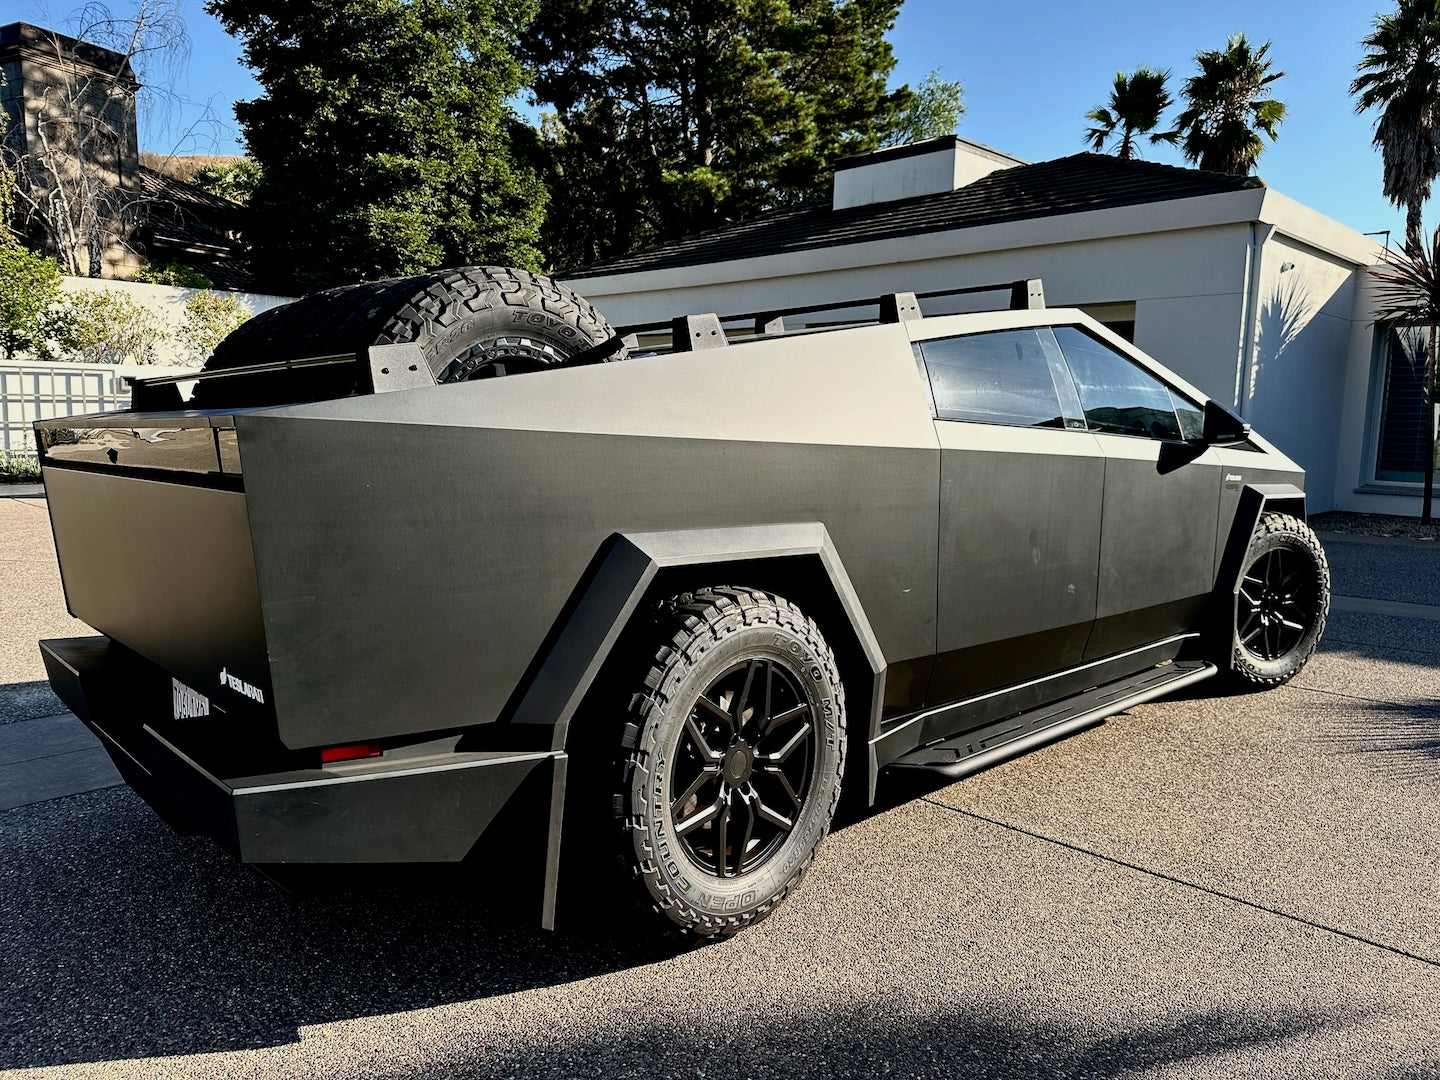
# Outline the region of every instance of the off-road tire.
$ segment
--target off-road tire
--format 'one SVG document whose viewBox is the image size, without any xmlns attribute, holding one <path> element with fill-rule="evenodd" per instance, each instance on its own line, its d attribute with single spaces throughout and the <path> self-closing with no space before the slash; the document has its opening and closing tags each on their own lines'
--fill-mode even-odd
<svg viewBox="0 0 1440 1080">
<path fill-rule="evenodd" d="M 617 807 L 622 823 L 621 849 L 641 900 L 685 935 L 711 939 L 728 936 L 770 914 L 799 882 L 828 831 L 840 795 L 846 744 L 845 698 L 834 655 L 815 622 L 785 598 L 743 587 L 715 587 L 676 597 L 662 614 L 660 640 L 639 690 L 631 697 L 630 720 L 624 731 Z M 711 812 L 723 799 L 742 836 L 720 831 L 719 814 L 698 828 L 692 824 L 699 813 L 685 814 L 672 786 L 691 777 L 697 759 L 694 731 L 707 731 L 702 741 L 713 745 L 725 727 L 701 701 L 702 694 L 713 694 L 738 716 L 740 730 L 714 767 L 720 770 L 684 806 L 714 797 Z M 795 750 L 803 749 L 808 765 L 796 808 L 786 802 L 800 772 Z M 790 811 L 788 833 L 761 814 Z M 783 786 L 774 774 L 775 768 L 792 770 Z M 751 826 L 764 826 L 752 834 L 741 823 L 746 812 Z M 792 749 L 779 765 L 774 760 L 787 745 Z M 677 818 L 692 829 L 683 835 L 676 828 Z M 721 877 L 719 860 L 735 873 Z M 707 856 L 703 835 L 713 829 Z M 807 721 L 813 728 L 807 742 L 802 730 Z"/>
<path fill-rule="evenodd" d="M 1268 512 L 1263 514 L 1248 547 L 1236 596 L 1229 673 L 1232 682 L 1242 687 L 1263 688 L 1281 685 L 1299 673 L 1314 652 L 1325 629 L 1330 599 L 1330 572 L 1324 550 L 1314 532 L 1302 521 L 1287 514 Z"/>
<path fill-rule="evenodd" d="M 602 315 L 587 300 L 547 277 L 522 270 L 493 266 L 476 266 L 324 290 L 253 317 L 221 341 L 203 367 L 208 370 L 358 351 L 372 345 L 418 342 L 438 382 L 454 382 L 534 370 L 564 363 L 581 353 L 611 344 L 615 347 L 599 359 L 624 359 L 625 350 Z"/>
</svg>

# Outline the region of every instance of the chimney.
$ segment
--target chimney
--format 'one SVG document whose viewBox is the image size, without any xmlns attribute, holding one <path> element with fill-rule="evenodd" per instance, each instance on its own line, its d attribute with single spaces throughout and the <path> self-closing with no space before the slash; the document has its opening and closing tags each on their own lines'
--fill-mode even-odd
<svg viewBox="0 0 1440 1080">
<path fill-rule="evenodd" d="M 956 190 L 997 170 L 1027 164 L 1022 160 L 954 135 L 949 135 L 844 158 L 836 161 L 832 209 L 837 210 Z"/>
</svg>

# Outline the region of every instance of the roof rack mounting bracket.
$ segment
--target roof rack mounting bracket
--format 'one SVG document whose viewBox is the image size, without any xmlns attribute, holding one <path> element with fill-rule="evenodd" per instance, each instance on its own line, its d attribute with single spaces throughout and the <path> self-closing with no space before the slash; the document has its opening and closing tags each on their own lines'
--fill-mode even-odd
<svg viewBox="0 0 1440 1080">
<path fill-rule="evenodd" d="M 371 346 L 366 351 L 372 391 L 376 393 L 430 386 L 435 386 L 435 377 L 419 345 L 411 342 Z"/>
<path fill-rule="evenodd" d="M 1010 306 L 1011 310 L 1041 310 L 1046 308 L 1042 279 L 1029 279 L 1022 281 L 1017 281 L 1012 284 Z"/>
<path fill-rule="evenodd" d="M 923 318 L 916 295 L 912 292 L 885 294 L 879 298 L 879 323 L 897 323 L 917 320 Z"/>
<path fill-rule="evenodd" d="M 674 319 L 672 325 L 672 352 L 697 351 L 725 347 L 728 341 L 717 315 L 713 313 L 682 316 Z"/>
<path fill-rule="evenodd" d="M 755 316 L 754 321 L 754 334 L 759 335 L 785 334 L 784 314 L 772 313 L 763 313 Z"/>
</svg>

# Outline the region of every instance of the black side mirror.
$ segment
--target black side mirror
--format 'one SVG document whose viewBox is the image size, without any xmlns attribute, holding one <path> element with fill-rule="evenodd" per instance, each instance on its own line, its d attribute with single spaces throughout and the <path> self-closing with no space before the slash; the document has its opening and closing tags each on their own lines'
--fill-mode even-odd
<svg viewBox="0 0 1440 1080">
<path fill-rule="evenodd" d="M 1204 407 L 1202 440 L 1206 445 L 1223 446 L 1235 445 L 1245 441 L 1251 435 L 1251 425 L 1229 408 L 1213 400 L 1207 400 Z"/>
</svg>

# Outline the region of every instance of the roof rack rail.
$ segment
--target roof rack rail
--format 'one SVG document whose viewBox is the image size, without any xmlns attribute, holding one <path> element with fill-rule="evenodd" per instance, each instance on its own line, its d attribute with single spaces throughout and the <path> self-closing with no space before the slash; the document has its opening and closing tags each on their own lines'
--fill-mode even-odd
<svg viewBox="0 0 1440 1080">
<path fill-rule="evenodd" d="M 722 315 L 706 313 L 616 327 L 617 334 L 626 336 L 670 330 L 673 336 L 673 351 L 688 351 L 695 348 L 713 348 L 728 342 L 715 340 L 714 325 L 718 324 L 721 338 L 725 336 L 724 325 L 728 323 L 749 322 L 755 335 L 783 333 L 785 317 L 872 306 L 880 308 L 879 322 L 905 321 L 922 317 L 918 300 L 1005 291 L 1009 293 L 1008 307 L 1013 310 L 1042 310 L 1045 306 L 1042 280 L 1037 278 L 919 293 L 894 293 L 881 296 Z M 703 322 L 702 337 L 696 338 L 696 332 Z"/>
</svg>

